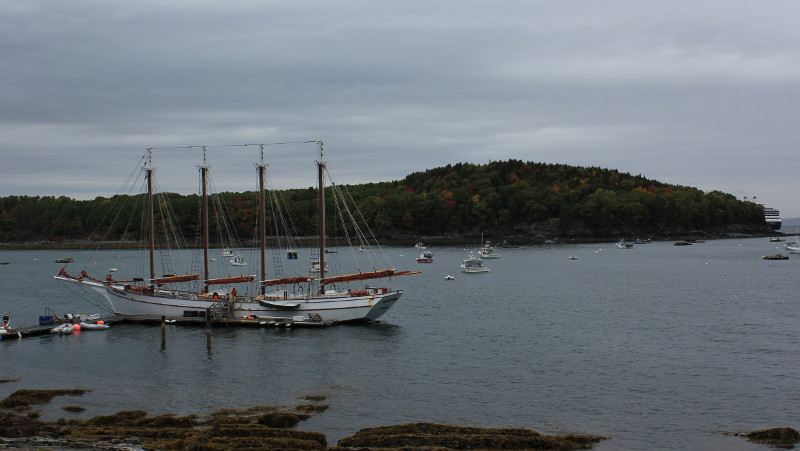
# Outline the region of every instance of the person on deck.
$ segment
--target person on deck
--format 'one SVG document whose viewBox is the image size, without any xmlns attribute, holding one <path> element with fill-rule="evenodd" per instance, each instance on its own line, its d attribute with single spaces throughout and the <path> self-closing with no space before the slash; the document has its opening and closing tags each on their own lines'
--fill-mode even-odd
<svg viewBox="0 0 800 451">
<path fill-rule="evenodd" d="M 8 330 L 8 325 L 10 321 L 10 318 L 8 312 L 4 312 L 3 319 L 3 328 L 6 330 Z"/>
</svg>

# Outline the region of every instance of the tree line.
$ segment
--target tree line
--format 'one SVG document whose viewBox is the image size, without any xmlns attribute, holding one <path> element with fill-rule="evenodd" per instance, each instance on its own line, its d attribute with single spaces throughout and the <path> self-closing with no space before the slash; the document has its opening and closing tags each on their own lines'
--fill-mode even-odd
<svg viewBox="0 0 800 451">
<path fill-rule="evenodd" d="M 762 206 L 719 191 L 706 192 L 690 187 L 668 184 L 611 169 L 507 160 L 482 164 L 460 163 L 410 174 L 402 180 L 344 186 L 358 207 L 369 228 L 379 236 L 456 236 L 485 232 L 489 234 L 532 234 L 545 230 L 551 235 L 612 236 L 619 234 L 655 235 L 680 231 L 719 232 L 731 227 L 750 232 L 767 232 Z M 110 206 L 123 201 L 138 200 L 126 213 L 132 216 L 144 207 L 144 202 L 134 196 L 119 195 L 110 198 L 98 197 L 92 200 L 77 200 L 63 196 L 9 196 L 0 198 L 0 242 L 13 242 L 82 240 L 87 238 L 121 240 L 139 239 L 146 225 L 142 222 L 121 223 L 109 232 L 96 229 L 106 221 Z M 298 236 L 317 235 L 317 194 L 315 188 L 282 190 L 273 194 L 283 202 Z M 257 228 L 258 196 L 256 192 L 228 192 L 215 195 L 229 216 L 235 234 L 244 240 L 253 237 Z M 171 205 L 171 212 L 185 236 L 196 234 L 200 207 L 199 195 L 165 194 Z M 268 210 L 267 226 L 270 231 L 280 220 Z M 327 234 L 334 235 L 346 232 L 331 221 Z M 329 199 L 328 212 L 338 208 Z"/>
</svg>

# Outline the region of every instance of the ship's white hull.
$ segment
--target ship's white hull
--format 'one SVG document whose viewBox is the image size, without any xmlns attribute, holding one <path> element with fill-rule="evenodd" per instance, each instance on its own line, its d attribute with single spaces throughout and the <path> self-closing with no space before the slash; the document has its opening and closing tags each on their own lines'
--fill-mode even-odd
<svg viewBox="0 0 800 451">
<path fill-rule="evenodd" d="M 387 291 L 376 289 L 364 295 L 349 295 L 345 293 L 335 293 L 300 299 L 276 299 L 265 305 L 254 299 L 247 298 L 234 302 L 229 316 L 235 318 L 246 318 L 252 316 L 262 319 L 311 320 L 327 322 L 348 322 L 377 320 L 403 295 L 401 290 Z M 136 317 L 155 317 L 180 318 L 204 316 L 209 309 L 219 308 L 219 303 L 207 298 L 201 299 L 191 299 L 174 295 L 169 290 L 160 290 L 154 295 L 137 293 L 125 290 L 123 286 L 111 285 L 88 281 L 79 281 L 62 277 L 55 277 L 60 280 L 81 284 L 93 289 L 103 297 L 116 315 Z"/>
</svg>

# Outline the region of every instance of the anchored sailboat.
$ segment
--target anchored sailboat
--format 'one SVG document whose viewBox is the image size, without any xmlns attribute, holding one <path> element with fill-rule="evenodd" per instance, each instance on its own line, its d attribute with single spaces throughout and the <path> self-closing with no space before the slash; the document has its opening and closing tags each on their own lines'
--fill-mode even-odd
<svg viewBox="0 0 800 451">
<path fill-rule="evenodd" d="M 272 264 L 276 277 L 267 279 L 266 236 L 266 201 L 264 151 L 265 144 L 259 144 L 261 155 L 258 171 L 258 236 L 260 259 L 260 275 L 228 275 L 224 277 L 212 277 L 209 264 L 209 220 L 208 167 L 206 163 L 206 146 L 200 146 L 203 152 L 203 165 L 199 167 L 201 187 L 201 205 L 202 271 L 178 275 L 169 272 L 160 277 L 156 277 L 156 231 L 163 229 L 166 218 L 160 218 L 157 228 L 155 218 L 153 149 L 147 149 L 146 162 L 143 167 L 147 188 L 147 221 L 149 252 L 149 277 L 134 277 L 129 280 L 118 280 L 109 274 L 102 278 L 94 278 L 84 270 L 77 275 L 71 274 L 65 265 L 55 279 L 91 289 L 102 296 L 115 314 L 123 316 L 154 317 L 164 316 L 168 318 L 205 316 L 210 314 L 222 318 L 253 318 L 270 320 L 337 322 L 368 321 L 377 319 L 393 306 L 404 292 L 391 287 L 392 278 L 398 276 L 418 273 L 420 271 L 401 271 L 393 268 L 361 270 L 356 266 L 350 273 L 342 275 L 329 275 L 326 260 L 325 180 L 328 175 L 321 141 L 308 141 L 318 145 L 319 159 L 316 163 L 318 183 L 318 222 L 319 236 L 317 252 L 318 272 L 311 274 L 278 275 L 279 263 Z M 364 281 L 387 280 L 388 284 L 375 287 Z M 368 236 L 355 224 L 356 235 L 361 238 Z M 337 186 L 331 182 L 332 193 L 341 194 Z M 377 243 L 359 243 L 359 246 L 375 247 Z M 268 287 L 277 287 L 279 291 L 268 291 Z M 348 283 L 357 283 L 356 287 L 348 287 Z M 170 246 L 161 244 L 159 251 Z"/>
</svg>

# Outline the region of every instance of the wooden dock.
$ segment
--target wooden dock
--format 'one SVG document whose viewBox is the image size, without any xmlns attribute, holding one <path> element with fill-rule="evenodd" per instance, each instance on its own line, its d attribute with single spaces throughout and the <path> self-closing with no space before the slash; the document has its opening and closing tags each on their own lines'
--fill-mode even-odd
<svg viewBox="0 0 800 451">
<path fill-rule="evenodd" d="M 195 326 L 202 325 L 209 327 L 325 327 L 335 323 L 326 321 L 305 319 L 279 318 L 217 318 L 195 317 L 181 317 L 167 318 L 155 316 L 127 317 L 123 316 L 109 316 L 91 320 L 93 322 L 101 320 L 107 325 L 132 324 L 146 324 L 157 325 L 162 324 L 191 325 Z M 51 329 L 64 322 L 63 321 L 47 325 L 24 326 L 10 329 L 6 331 L 0 328 L 0 341 L 19 339 L 51 334 Z"/>
</svg>

